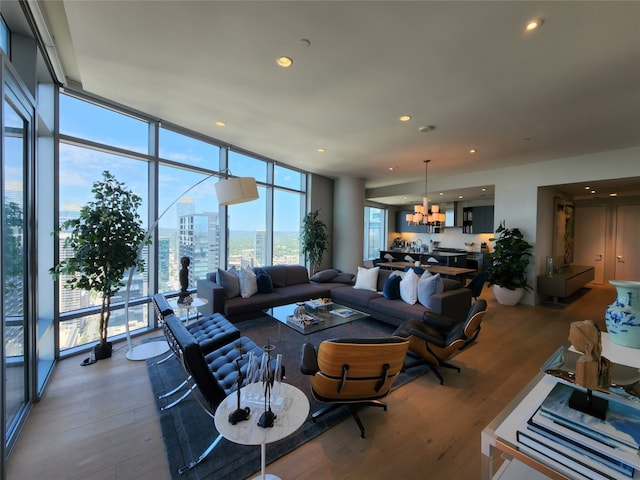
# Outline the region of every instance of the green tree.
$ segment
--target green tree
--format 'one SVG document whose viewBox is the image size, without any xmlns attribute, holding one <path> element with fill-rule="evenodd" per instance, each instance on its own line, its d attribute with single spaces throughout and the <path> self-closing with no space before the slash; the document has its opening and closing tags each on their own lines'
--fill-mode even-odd
<svg viewBox="0 0 640 480">
<path fill-rule="evenodd" d="M 328 244 L 329 240 L 327 232 L 327 227 L 324 221 L 318 219 L 319 214 L 319 210 L 307 213 L 303 219 L 301 237 L 302 252 L 308 262 L 309 261 L 311 268 L 311 273 L 314 274 L 321 263 L 323 255 L 328 249 Z"/>
<path fill-rule="evenodd" d="M 63 248 L 69 248 L 74 255 L 61 261 L 49 271 L 57 281 L 62 274 L 72 276 L 65 281 L 64 287 L 97 292 L 102 298 L 99 327 L 100 345 L 104 346 L 107 342 L 111 298 L 125 285 L 123 278 L 128 268 L 137 268 L 141 273 L 144 269 L 144 261 L 138 258 L 137 252 L 146 235 L 138 211 L 142 201 L 141 197 L 129 190 L 108 171 L 103 171 L 103 180 L 94 182 L 92 190 L 95 200 L 90 202 L 80 210 L 80 217 L 63 222 L 58 231 L 70 231 L 70 236 L 65 239 Z"/>
</svg>

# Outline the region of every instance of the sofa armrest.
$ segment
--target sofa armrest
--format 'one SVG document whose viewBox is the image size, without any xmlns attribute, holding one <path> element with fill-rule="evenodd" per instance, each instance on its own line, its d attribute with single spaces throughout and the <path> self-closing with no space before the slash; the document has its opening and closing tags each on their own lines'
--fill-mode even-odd
<svg viewBox="0 0 640 480">
<path fill-rule="evenodd" d="M 199 307 L 199 311 L 204 317 L 215 313 L 224 313 L 224 307 L 225 293 L 223 287 L 207 279 L 199 279 L 197 282 L 197 296 L 208 301 L 206 305 Z"/>
<path fill-rule="evenodd" d="M 435 313 L 451 319 L 457 323 L 465 321 L 471 307 L 471 290 L 464 288 L 454 289 L 438 294 L 431 295 L 431 306 L 430 310 Z"/>
<path fill-rule="evenodd" d="M 438 314 L 437 314 L 430 310 L 426 310 L 423 315 L 423 322 L 435 329 L 443 331 L 448 331 L 458 322 L 451 318 Z"/>
</svg>

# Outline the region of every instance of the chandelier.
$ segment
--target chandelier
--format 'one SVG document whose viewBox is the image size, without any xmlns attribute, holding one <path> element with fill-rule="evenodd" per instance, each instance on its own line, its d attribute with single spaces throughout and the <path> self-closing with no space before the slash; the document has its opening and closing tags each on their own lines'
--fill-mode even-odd
<svg viewBox="0 0 640 480">
<path fill-rule="evenodd" d="M 407 222 L 411 225 L 418 225 L 422 224 L 430 226 L 440 226 L 445 219 L 444 213 L 440 213 L 440 206 L 433 204 L 429 209 L 428 186 L 428 163 L 432 160 L 424 160 L 425 166 L 425 186 L 422 204 L 414 205 L 414 214 L 408 213 L 405 217 Z"/>
</svg>

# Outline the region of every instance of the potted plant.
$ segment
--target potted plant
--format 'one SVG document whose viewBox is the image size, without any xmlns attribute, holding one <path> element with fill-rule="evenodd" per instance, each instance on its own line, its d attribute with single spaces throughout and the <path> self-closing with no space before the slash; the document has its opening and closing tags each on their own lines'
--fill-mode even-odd
<svg viewBox="0 0 640 480">
<path fill-rule="evenodd" d="M 495 243 L 493 252 L 489 254 L 488 277 L 489 285 L 493 285 L 493 292 L 498 302 L 504 305 L 514 305 L 519 302 L 525 290 L 530 290 L 527 280 L 526 271 L 530 258 L 532 245 L 525 240 L 521 231 L 517 228 L 505 228 L 504 220 L 496 230 L 497 238 L 488 239 Z"/>
<path fill-rule="evenodd" d="M 94 347 L 93 354 L 85 364 L 111 356 L 111 343 L 107 342 L 111 299 L 125 284 L 123 280 L 126 271 L 131 268 L 144 269 L 144 261 L 138 258 L 138 250 L 146 235 L 137 211 L 142 201 L 141 197 L 129 190 L 108 171 L 103 171 L 103 180 L 94 182 L 92 190 L 95 199 L 81 208 L 79 217 L 65 221 L 59 226 L 58 233 L 67 232 L 68 236 L 64 241 L 63 247 L 71 251 L 71 256 L 62 260 L 49 271 L 57 281 L 62 276 L 68 276 L 63 283 L 65 288 L 86 290 L 98 294 L 101 298 L 101 307 L 99 321 L 99 344 Z"/>
<path fill-rule="evenodd" d="M 327 227 L 324 221 L 318 219 L 319 214 L 319 210 L 307 213 L 303 219 L 301 237 L 302 247 L 302 251 L 305 256 L 305 259 L 309 261 L 311 269 L 312 276 L 320 265 L 324 252 L 328 250 L 328 242 Z"/>
</svg>

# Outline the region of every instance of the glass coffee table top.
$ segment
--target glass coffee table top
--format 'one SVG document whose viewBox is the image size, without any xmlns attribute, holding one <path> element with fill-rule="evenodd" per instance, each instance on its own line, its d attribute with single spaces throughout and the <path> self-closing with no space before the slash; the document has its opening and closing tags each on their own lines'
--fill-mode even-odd
<svg viewBox="0 0 640 480">
<path fill-rule="evenodd" d="M 282 323 L 302 334 L 306 335 L 370 317 L 370 315 L 348 307 L 333 303 L 318 305 L 318 301 L 313 300 L 302 302 L 275 307 L 265 310 L 265 312 Z M 295 309 L 300 306 L 303 306 L 305 310 L 305 322 L 301 322 L 294 317 Z"/>
</svg>

